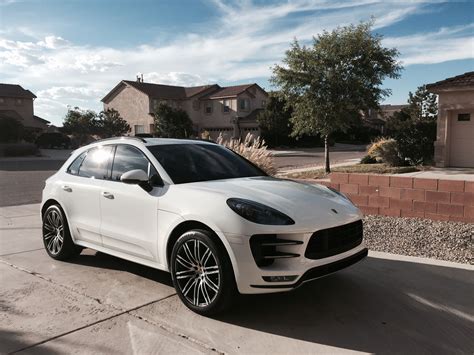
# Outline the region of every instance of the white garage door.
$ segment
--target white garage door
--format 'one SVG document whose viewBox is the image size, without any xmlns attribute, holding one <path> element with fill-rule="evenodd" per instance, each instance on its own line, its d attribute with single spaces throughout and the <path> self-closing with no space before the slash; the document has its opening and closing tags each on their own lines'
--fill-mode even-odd
<svg viewBox="0 0 474 355">
<path fill-rule="evenodd" d="M 462 112 L 453 114 L 451 121 L 450 165 L 454 167 L 474 167 L 474 111 L 469 112 Z"/>
</svg>

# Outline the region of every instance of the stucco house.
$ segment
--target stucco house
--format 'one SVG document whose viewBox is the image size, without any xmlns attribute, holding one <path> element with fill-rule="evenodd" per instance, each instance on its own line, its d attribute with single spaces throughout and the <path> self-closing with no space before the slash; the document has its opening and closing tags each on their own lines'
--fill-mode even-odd
<svg viewBox="0 0 474 355">
<path fill-rule="evenodd" d="M 427 85 L 427 90 L 438 95 L 437 138 L 435 144 L 435 160 L 436 166 L 443 167 L 474 167 L 474 71 L 466 73 Z"/>
<path fill-rule="evenodd" d="M 363 113 L 363 117 L 368 125 L 373 128 L 378 130 L 381 134 L 385 134 L 385 126 L 387 119 L 391 118 L 397 112 L 398 112 L 404 108 L 406 108 L 410 105 L 405 104 L 397 105 L 386 104 L 384 105 L 380 105 L 380 109 L 378 110 L 369 109 L 367 112 Z"/>
<path fill-rule="evenodd" d="M 257 84 L 251 84 L 223 87 L 216 84 L 191 87 L 174 86 L 148 83 L 137 77 L 137 81 L 121 80 L 102 100 L 105 109 L 115 109 L 131 126 L 131 135 L 154 132 L 153 114 L 159 102 L 164 102 L 173 107 L 182 109 L 187 112 L 194 125 L 195 134 L 200 135 L 203 131 L 208 131 L 214 140 L 221 133 L 228 138 L 235 137 L 244 137 L 248 132 L 256 136 L 260 134 L 259 128 L 256 119 L 257 113 L 265 107 L 268 94 Z"/>
<path fill-rule="evenodd" d="M 25 89 L 19 85 L 11 84 L 6 84 L 0 83 L 0 117 L 8 117 L 16 119 L 26 128 L 30 130 L 38 133 L 46 130 L 50 122 L 38 116 L 34 115 L 34 101 L 37 97 L 30 91 Z"/>
</svg>

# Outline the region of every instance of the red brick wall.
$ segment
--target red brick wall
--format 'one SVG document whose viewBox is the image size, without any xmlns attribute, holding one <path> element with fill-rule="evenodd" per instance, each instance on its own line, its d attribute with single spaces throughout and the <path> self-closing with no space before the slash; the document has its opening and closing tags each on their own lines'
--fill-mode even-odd
<svg viewBox="0 0 474 355">
<path fill-rule="evenodd" d="M 330 178 L 330 183 L 325 183 L 345 193 L 365 214 L 374 214 L 403 217 L 413 217 L 466 222 L 474 223 L 474 181 L 445 180 L 381 175 L 364 174 L 331 173 Z"/>
</svg>

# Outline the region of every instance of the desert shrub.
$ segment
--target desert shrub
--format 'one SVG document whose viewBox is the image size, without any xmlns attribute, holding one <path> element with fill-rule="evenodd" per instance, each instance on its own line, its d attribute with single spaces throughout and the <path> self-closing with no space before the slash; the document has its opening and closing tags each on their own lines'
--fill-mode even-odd
<svg viewBox="0 0 474 355">
<path fill-rule="evenodd" d="M 29 143 L 10 143 L 6 144 L 1 144 L 0 147 L 0 155 L 12 157 L 17 156 L 21 156 L 36 155 L 39 153 L 38 149 L 35 144 Z"/>
<path fill-rule="evenodd" d="M 377 162 L 376 158 L 368 154 L 367 155 L 362 158 L 361 157 L 360 164 L 373 164 L 377 163 Z"/>
<path fill-rule="evenodd" d="M 216 142 L 232 150 L 250 161 L 270 175 L 277 173 L 273 163 L 273 154 L 268 150 L 264 140 L 259 137 L 254 138 L 249 132 L 243 141 L 241 140 L 225 140 L 221 133 Z"/>
<path fill-rule="evenodd" d="M 417 122 L 412 122 L 405 128 L 393 134 L 393 137 L 398 141 L 400 154 L 404 160 L 408 162 L 411 165 L 424 165 L 429 164 L 433 161 L 434 153 L 434 142 L 436 139 L 436 121 L 415 121 Z"/>
<path fill-rule="evenodd" d="M 12 117 L 0 117 L 0 141 L 5 143 L 10 142 L 15 142 L 19 141 L 22 137 L 24 129 L 20 121 Z"/>
<path fill-rule="evenodd" d="M 378 162 L 382 162 L 388 165 L 393 166 L 399 166 L 403 165 L 403 159 L 401 158 L 398 143 L 397 141 L 391 138 L 380 138 L 371 145 L 368 151 L 368 156 L 375 158 Z"/>
<path fill-rule="evenodd" d="M 71 144 L 70 138 L 66 135 L 62 133 L 56 132 L 48 132 L 40 135 L 36 140 L 36 145 L 41 148 L 69 148 Z"/>
</svg>

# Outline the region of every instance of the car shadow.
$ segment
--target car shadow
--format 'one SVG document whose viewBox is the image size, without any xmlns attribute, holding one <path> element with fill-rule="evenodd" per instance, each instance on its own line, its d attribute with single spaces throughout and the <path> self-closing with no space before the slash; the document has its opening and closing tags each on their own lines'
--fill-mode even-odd
<svg viewBox="0 0 474 355">
<path fill-rule="evenodd" d="M 306 284 L 293 292 L 263 295 L 241 296 L 239 307 L 219 317 L 220 321 L 258 331 L 319 344 L 359 351 L 381 353 L 474 353 L 474 272 L 470 270 L 374 258 L 369 257 L 359 264 L 333 275 Z"/>
<path fill-rule="evenodd" d="M 170 273 L 156 269 L 132 262 L 107 254 L 89 249 L 87 249 L 78 256 L 72 259 L 68 260 L 68 263 L 103 269 L 122 271 L 129 273 L 173 287 Z"/>
</svg>

